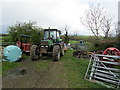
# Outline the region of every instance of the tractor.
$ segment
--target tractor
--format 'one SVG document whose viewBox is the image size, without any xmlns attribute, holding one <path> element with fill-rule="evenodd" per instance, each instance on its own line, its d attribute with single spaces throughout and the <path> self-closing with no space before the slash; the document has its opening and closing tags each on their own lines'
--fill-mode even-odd
<svg viewBox="0 0 120 90">
<path fill-rule="evenodd" d="M 44 38 L 45 39 L 41 40 L 41 43 L 37 45 L 32 45 L 31 48 L 31 53 L 30 51 L 31 58 L 32 60 L 36 60 L 40 58 L 40 56 L 42 56 L 46 55 L 51 54 L 53 58 L 53 61 L 57 61 L 61 58 L 60 57 L 64 55 L 64 46 L 65 44 L 61 38 L 60 40 L 60 37 L 61 31 L 56 29 L 52 29 L 48 28 L 50 29 L 44 29 Z"/>
<path fill-rule="evenodd" d="M 16 45 L 17 46 L 23 51 L 21 52 L 30 53 L 30 49 L 31 45 L 30 40 L 31 40 L 31 36 L 20 34 L 18 38 L 18 42 L 17 40 Z"/>
</svg>

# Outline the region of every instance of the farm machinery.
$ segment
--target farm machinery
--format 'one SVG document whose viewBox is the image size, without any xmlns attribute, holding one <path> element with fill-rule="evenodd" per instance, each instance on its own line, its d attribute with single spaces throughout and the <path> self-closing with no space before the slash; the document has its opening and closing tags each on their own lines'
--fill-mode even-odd
<svg viewBox="0 0 120 90">
<path fill-rule="evenodd" d="M 31 36 L 20 34 L 19 38 L 18 36 L 18 42 L 17 40 L 16 45 L 23 51 L 21 52 L 26 52 L 30 53 L 30 49 L 31 45 L 30 40 Z"/>
<path fill-rule="evenodd" d="M 103 55 L 111 55 L 120 56 L 120 52 L 117 48 L 111 47 L 109 48 L 107 48 L 103 53 Z"/>
<path fill-rule="evenodd" d="M 13 62 L 18 61 L 22 56 L 22 52 L 29 53 L 30 53 L 30 49 L 31 45 L 30 40 L 31 36 L 20 34 L 18 37 L 18 41 L 16 42 L 16 46 L 14 45 L 10 45 L 4 48 L 3 53 L 3 60 Z"/>
<path fill-rule="evenodd" d="M 115 56 L 120 56 L 120 52 L 117 48 L 111 47 L 107 48 L 102 54 L 103 55 L 110 55 L 114 57 Z M 116 59 L 106 58 L 102 57 L 104 58 L 100 58 L 101 60 L 106 61 L 108 59 L 112 62 L 120 62 L 120 59 Z"/>
<path fill-rule="evenodd" d="M 89 56 L 93 53 L 86 51 L 88 50 L 87 46 L 84 42 L 83 40 L 79 40 L 79 43 L 76 43 L 76 45 L 74 49 L 77 51 L 73 52 L 73 56 L 80 58 L 89 58 Z"/>
<path fill-rule="evenodd" d="M 59 57 L 64 55 L 64 48 L 65 44 L 62 40 L 61 38 L 60 40 L 60 34 L 61 34 L 60 30 L 54 29 L 49 29 L 51 28 L 47 29 L 44 29 L 44 38 L 41 42 L 40 44 L 36 45 L 32 45 L 31 48 L 31 53 L 30 51 L 31 58 L 32 60 L 36 60 L 39 59 L 40 56 L 42 56 L 50 54 L 52 55 L 54 61 L 57 61 L 61 58 Z"/>
</svg>

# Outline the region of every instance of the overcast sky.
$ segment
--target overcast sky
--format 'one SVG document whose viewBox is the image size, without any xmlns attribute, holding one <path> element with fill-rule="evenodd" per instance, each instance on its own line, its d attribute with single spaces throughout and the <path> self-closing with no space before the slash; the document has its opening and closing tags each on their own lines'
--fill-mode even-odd
<svg viewBox="0 0 120 90">
<path fill-rule="evenodd" d="M 37 26 L 39 26 L 43 28 L 48 28 L 48 27 L 60 29 L 60 30 L 64 31 L 64 28 L 66 24 L 69 28 L 69 34 L 74 34 L 75 32 L 79 34 L 80 35 L 91 35 L 92 33 L 80 23 L 80 16 L 81 18 L 84 14 L 84 11 L 87 9 L 89 9 L 89 4 L 96 4 L 100 3 L 111 15 L 113 18 L 113 22 L 117 22 L 118 16 L 118 1 L 120 0 L 2 0 L 0 4 L 0 15 L 2 15 L 0 18 L 0 25 L 2 29 L 2 33 L 6 33 L 8 29 L 8 26 L 13 25 L 17 22 L 16 21 L 24 22 L 28 22 L 29 20 L 38 22 L 37 23 Z"/>
</svg>

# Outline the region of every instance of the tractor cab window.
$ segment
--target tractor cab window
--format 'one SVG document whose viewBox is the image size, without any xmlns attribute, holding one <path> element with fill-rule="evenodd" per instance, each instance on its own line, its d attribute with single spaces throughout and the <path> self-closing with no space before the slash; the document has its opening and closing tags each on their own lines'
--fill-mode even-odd
<svg viewBox="0 0 120 90">
<path fill-rule="evenodd" d="M 57 38 L 56 35 L 56 31 L 50 31 L 50 37 L 49 35 L 49 31 L 45 31 L 44 34 L 44 39 L 49 39 L 47 38 L 55 39 L 59 39 L 60 38 L 59 33 L 58 31 L 57 33 Z"/>
<path fill-rule="evenodd" d="M 54 31 L 50 31 L 50 38 L 55 39 L 56 39 L 56 32 Z"/>
<path fill-rule="evenodd" d="M 50 32 L 46 31 L 44 33 L 44 39 L 48 39 L 49 35 L 49 33 Z"/>
<path fill-rule="evenodd" d="M 44 38 L 45 40 L 49 38 L 54 39 L 56 39 L 56 32 L 54 31 L 50 31 L 50 37 L 49 35 L 49 31 L 45 31 L 44 34 Z"/>
</svg>

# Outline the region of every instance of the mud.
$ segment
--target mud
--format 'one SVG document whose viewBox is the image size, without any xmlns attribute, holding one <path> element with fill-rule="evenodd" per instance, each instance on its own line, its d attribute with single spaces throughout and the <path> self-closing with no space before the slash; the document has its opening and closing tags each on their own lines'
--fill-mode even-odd
<svg viewBox="0 0 120 90">
<path fill-rule="evenodd" d="M 50 62 L 49 67 L 47 69 L 39 70 L 35 69 L 34 64 L 38 63 L 42 63 L 42 60 L 32 61 L 30 59 L 29 57 L 29 59 L 21 61 L 22 65 L 18 67 L 8 71 L 2 78 L 2 87 L 5 88 L 67 88 L 68 86 L 68 82 L 66 78 L 63 66 L 63 63 L 61 61 L 55 62 L 54 63 L 51 59 Z"/>
</svg>

